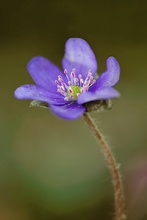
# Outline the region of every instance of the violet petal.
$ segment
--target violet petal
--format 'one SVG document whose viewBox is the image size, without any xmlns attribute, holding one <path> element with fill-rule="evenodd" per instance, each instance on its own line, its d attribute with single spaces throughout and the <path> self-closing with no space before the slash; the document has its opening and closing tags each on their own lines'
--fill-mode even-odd
<svg viewBox="0 0 147 220">
<path fill-rule="evenodd" d="M 32 58 L 29 63 L 28 62 L 27 68 L 32 78 L 37 85 L 42 87 L 49 91 L 56 92 L 57 90 L 57 85 L 55 84 L 55 80 L 57 80 L 59 75 L 62 75 L 62 78 L 66 81 L 67 81 L 66 77 L 63 74 L 59 68 L 50 61 L 47 59 L 43 57 L 38 56 L 33 58 Z"/>
<path fill-rule="evenodd" d="M 94 54 L 88 43 L 84 40 L 79 38 L 71 38 L 66 42 L 65 49 L 65 53 L 62 63 L 64 69 L 67 69 L 67 73 L 70 74 L 73 68 L 75 68 L 77 74 L 82 74 L 84 80 L 86 78 L 89 70 L 91 70 L 94 76 L 97 70 L 97 62 Z"/>
<path fill-rule="evenodd" d="M 106 62 L 107 70 L 99 76 L 95 83 L 91 88 L 92 91 L 97 91 L 95 90 L 100 89 L 104 87 L 109 87 L 113 86 L 118 82 L 120 75 L 120 69 L 119 65 L 117 61 L 114 57 L 109 57 Z"/>
<path fill-rule="evenodd" d="M 91 91 L 84 93 L 80 94 L 77 101 L 79 103 L 77 104 L 82 104 L 88 102 L 96 100 L 105 100 L 119 97 L 120 95 L 120 93 L 116 90 L 115 89 L 110 87 L 105 87 L 107 88 L 104 88 L 95 92 L 89 92 Z"/>
<path fill-rule="evenodd" d="M 36 100 L 49 103 L 56 104 L 65 104 L 65 101 L 62 95 L 58 94 L 51 93 L 42 88 L 39 87 L 35 85 L 24 85 L 20 87 L 15 90 L 14 94 L 17 99 L 23 100 L 25 99 Z"/>
<path fill-rule="evenodd" d="M 73 103 L 69 103 L 65 105 L 59 106 L 54 105 L 50 105 L 50 108 L 53 113 L 59 117 L 60 117 L 67 120 L 74 120 L 80 117 L 85 112 L 85 108 L 81 105 L 79 105 L 75 102 L 71 102 Z"/>
</svg>

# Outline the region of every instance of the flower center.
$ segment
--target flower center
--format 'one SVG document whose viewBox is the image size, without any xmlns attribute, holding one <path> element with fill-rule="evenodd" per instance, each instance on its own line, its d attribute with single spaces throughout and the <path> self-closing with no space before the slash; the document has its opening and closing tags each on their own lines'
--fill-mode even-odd
<svg viewBox="0 0 147 220">
<path fill-rule="evenodd" d="M 71 95 L 72 94 L 73 99 L 76 100 L 77 99 L 79 94 L 81 93 L 81 89 L 80 86 L 75 85 L 71 85 L 73 86 L 68 87 L 67 94 L 69 98 Z"/>
<path fill-rule="evenodd" d="M 58 80 L 55 80 L 55 82 L 57 86 L 57 92 L 58 92 L 64 96 L 64 100 L 67 101 L 76 100 L 81 93 L 86 92 L 88 91 L 89 87 L 93 85 L 94 84 L 96 80 L 94 79 L 93 78 L 92 73 L 89 69 L 87 76 L 85 80 L 83 78 L 82 74 L 79 74 L 76 78 L 76 71 L 74 68 L 72 71 L 70 75 L 69 77 L 65 68 L 64 73 L 67 79 L 67 83 L 66 84 L 62 77 L 62 76 L 59 75 L 58 78 Z"/>
</svg>

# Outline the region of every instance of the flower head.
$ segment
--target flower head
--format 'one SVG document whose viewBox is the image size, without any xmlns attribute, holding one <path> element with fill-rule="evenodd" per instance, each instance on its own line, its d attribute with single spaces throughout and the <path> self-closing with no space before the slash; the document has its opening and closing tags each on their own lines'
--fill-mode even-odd
<svg viewBox="0 0 147 220">
<path fill-rule="evenodd" d="M 15 90 L 15 97 L 19 99 L 28 99 L 35 100 L 47 103 L 49 107 L 53 113 L 60 117 L 68 120 L 72 120 L 76 119 L 82 115 L 86 110 L 85 105 L 83 104 L 93 101 L 102 100 L 106 100 L 118 97 L 120 93 L 112 87 L 118 82 L 120 73 L 120 68 L 118 63 L 114 57 L 109 57 L 106 62 L 107 70 L 95 79 L 94 77 L 97 71 L 97 62 L 94 54 L 92 50 L 86 41 L 82 39 L 78 38 L 71 38 L 66 42 L 65 49 L 65 54 L 62 60 L 63 72 L 55 65 L 47 59 L 43 57 L 38 56 L 31 59 L 27 66 L 28 71 L 30 74 L 36 85 L 24 85 L 20 87 Z"/>
</svg>

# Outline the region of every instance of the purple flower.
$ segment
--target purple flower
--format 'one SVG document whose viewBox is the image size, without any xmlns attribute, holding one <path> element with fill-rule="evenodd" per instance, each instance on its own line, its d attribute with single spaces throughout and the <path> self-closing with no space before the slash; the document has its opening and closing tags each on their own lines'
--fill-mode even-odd
<svg viewBox="0 0 147 220">
<path fill-rule="evenodd" d="M 101 100 L 106 100 L 118 97 L 120 93 L 113 88 L 112 87 L 118 82 L 120 73 L 120 68 L 118 63 L 114 57 L 109 57 L 106 62 L 107 70 L 95 79 L 94 77 L 97 71 L 97 62 L 94 54 L 92 50 L 86 41 L 82 39 L 78 38 L 71 38 L 66 42 L 65 49 L 65 54 L 62 61 L 63 70 L 62 72 L 59 68 L 46 58 L 38 56 L 31 59 L 27 66 L 29 72 L 36 85 L 23 85 L 15 90 L 15 97 L 22 100 L 25 99 L 37 100 L 42 102 L 46 102 L 53 113 L 60 117 L 68 120 L 72 120 L 76 119 L 81 116 L 86 110 L 84 104 L 92 101 Z"/>
</svg>

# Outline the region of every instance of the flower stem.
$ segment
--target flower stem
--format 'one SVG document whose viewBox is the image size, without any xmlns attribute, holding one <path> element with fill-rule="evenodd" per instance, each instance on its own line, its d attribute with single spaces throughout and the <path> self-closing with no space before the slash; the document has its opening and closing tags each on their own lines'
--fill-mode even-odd
<svg viewBox="0 0 147 220">
<path fill-rule="evenodd" d="M 124 201 L 124 197 L 122 183 L 121 177 L 119 169 L 119 165 L 117 164 L 113 155 L 108 145 L 103 136 L 88 113 L 84 113 L 83 115 L 85 120 L 87 123 L 93 134 L 97 140 L 100 144 L 101 149 L 105 158 L 107 165 L 111 174 L 114 189 L 115 199 L 115 220 L 126 220 L 125 209 Z"/>
</svg>

